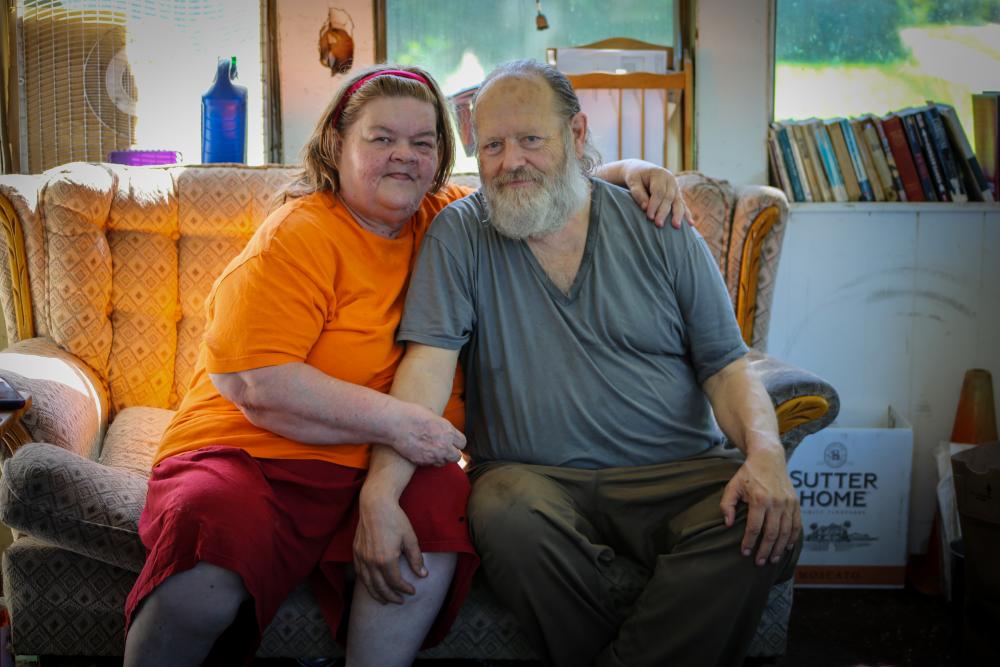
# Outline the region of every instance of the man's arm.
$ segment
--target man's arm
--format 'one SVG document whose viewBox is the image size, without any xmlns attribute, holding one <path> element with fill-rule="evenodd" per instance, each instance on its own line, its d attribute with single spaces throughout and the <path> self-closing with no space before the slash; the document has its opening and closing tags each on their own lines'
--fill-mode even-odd
<svg viewBox="0 0 1000 667">
<path fill-rule="evenodd" d="M 679 229 L 685 219 L 690 223 L 692 218 L 681 195 L 676 179 L 669 170 L 643 160 L 627 159 L 598 166 L 593 175 L 610 183 L 628 188 L 637 204 L 646 212 L 647 218 L 652 221 L 661 228 L 672 209 L 671 225 Z"/>
<path fill-rule="evenodd" d="M 359 522 L 354 544 L 354 559 L 358 576 L 376 601 L 402 603 L 401 593 L 414 594 L 414 588 L 401 576 L 398 563 L 401 555 L 405 556 L 413 572 L 420 576 L 426 576 L 422 556 L 411 524 L 399 505 L 399 498 L 417 467 L 391 447 L 376 445 L 373 449 L 369 472 L 361 492 Z M 450 396 L 459 352 L 410 342 L 395 375 L 391 393 L 395 399 L 420 405 L 438 415 L 442 413 Z"/>
<path fill-rule="evenodd" d="M 732 362 L 707 379 L 703 386 L 712 406 L 719 425 L 728 438 L 745 454 L 746 460 L 724 490 L 721 505 L 727 527 L 733 525 L 737 503 L 741 500 L 749 505 L 747 525 L 741 548 L 744 555 L 749 556 L 761 533 L 760 545 L 755 558 L 758 565 L 763 565 L 769 557 L 774 563 L 780 560 L 783 550 L 794 548 L 802 527 L 799 503 L 787 471 L 786 461 L 771 400 L 764 387 L 751 368 L 745 356 Z"/>
</svg>

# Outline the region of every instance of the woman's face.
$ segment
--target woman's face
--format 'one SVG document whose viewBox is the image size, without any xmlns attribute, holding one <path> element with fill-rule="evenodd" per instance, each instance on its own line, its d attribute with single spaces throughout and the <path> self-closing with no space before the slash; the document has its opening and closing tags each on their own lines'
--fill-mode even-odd
<svg viewBox="0 0 1000 667">
<path fill-rule="evenodd" d="M 342 143 L 339 164 L 340 195 L 351 209 L 369 221 L 399 228 L 416 212 L 432 184 L 439 164 L 436 112 L 432 104 L 409 97 L 381 97 L 368 102 L 361 110 L 355 122 L 347 129 Z"/>
</svg>

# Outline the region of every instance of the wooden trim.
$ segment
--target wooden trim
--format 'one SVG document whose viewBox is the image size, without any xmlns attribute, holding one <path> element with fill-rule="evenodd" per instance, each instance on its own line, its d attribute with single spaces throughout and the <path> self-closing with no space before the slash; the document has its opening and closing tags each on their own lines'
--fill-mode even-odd
<svg viewBox="0 0 1000 667">
<path fill-rule="evenodd" d="M 28 272 L 23 230 L 15 211 L 6 197 L 0 195 L 0 223 L 6 238 L 12 288 L 12 299 L 19 339 L 23 340 L 34 337 L 31 298 L 28 277 Z"/>
<path fill-rule="evenodd" d="M 760 255 L 763 242 L 772 228 L 780 219 L 780 211 L 777 206 L 770 206 L 761 211 L 750 225 L 743 244 L 737 292 L 736 315 L 745 343 L 750 346 L 755 321 Z"/>
<path fill-rule="evenodd" d="M 694 161 L 694 85 L 693 62 L 690 52 L 686 50 L 684 55 L 683 64 L 684 85 L 683 92 L 683 102 L 682 157 L 684 170 L 695 170 Z"/>
<path fill-rule="evenodd" d="M 619 74 L 599 72 L 582 74 L 566 74 L 575 89 L 669 89 L 682 90 L 686 83 L 686 77 L 684 72 L 673 72 L 665 74 L 658 74 L 642 72 L 634 72 Z"/>
<path fill-rule="evenodd" d="M 646 90 L 644 89 L 640 91 L 640 137 L 642 137 L 642 141 L 640 143 L 640 159 L 645 160 L 645 152 L 646 120 L 646 115 L 645 111 L 646 107 Z"/>
<path fill-rule="evenodd" d="M 387 59 L 387 37 L 386 14 L 386 0 L 375 0 L 373 7 L 374 30 L 375 42 L 375 59 L 376 63 L 385 63 Z"/>
<path fill-rule="evenodd" d="M 622 139 L 623 133 L 623 89 L 618 89 L 617 130 L 617 159 L 621 161 L 623 153 Z"/>
<path fill-rule="evenodd" d="M 803 424 L 822 418 L 829 410 L 829 403 L 824 397 L 817 395 L 806 395 L 790 399 L 778 405 L 775 411 L 778 419 L 779 433 L 783 435 L 789 431 Z"/>
</svg>

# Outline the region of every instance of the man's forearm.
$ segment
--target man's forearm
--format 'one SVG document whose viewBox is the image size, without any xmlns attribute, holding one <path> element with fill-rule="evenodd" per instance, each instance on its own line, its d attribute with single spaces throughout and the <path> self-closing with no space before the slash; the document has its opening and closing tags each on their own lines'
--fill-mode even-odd
<svg viewBox="0 0 1000 667">
<path fill-rule="evenodd" d="M 390 394 L 395 399 L 424 406 L 439 415 L 443 413 L 450 395 L 457 363 L 457 352 L 411 344 L 397 370 Z M 373 450 L 368 476 L 362 494 L 362 503 L 370 497 L 377 498 L 393 497 L 397 499 L 411 478 L 416 466 L 390 447 L 376 446 Z"/>
<path fill-rule="evenodd" d="M 718 424 L 726 435 L 746 456 L 758 451 L 783 452 L 776 418 L 770 396 L 744 357 L 728 365 L 706 381 L 704 387 L 712 405 Z"/>
</svg>

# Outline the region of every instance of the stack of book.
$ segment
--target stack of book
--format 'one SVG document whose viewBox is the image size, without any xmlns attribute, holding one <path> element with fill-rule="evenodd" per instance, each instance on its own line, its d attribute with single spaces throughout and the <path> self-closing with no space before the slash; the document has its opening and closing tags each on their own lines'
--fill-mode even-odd
<svg viewBox="0 0 1000 667">
<path fill-rule="evenodd" d="M 973 111 L 974 135 L 975 149 L 987 181 L 991 184 L 994 194 L 1000 193 L 1000 93 L 994 90 L 972 95 Z"/>
<path fill-rule="evenodd" d="M 897 201 L 934 201 L 953 202 L 997 200 L 995 186 L 986 177 L 962 127 L 954 108 L 946 104 L 930 102 L 924 106 L 896 111 L 881 117 L 870 114 L 855 118 L 816 119 L 773 122 L 767 135 L 773 182 L 780 185 L 791 202 Z"/>
</svg>

